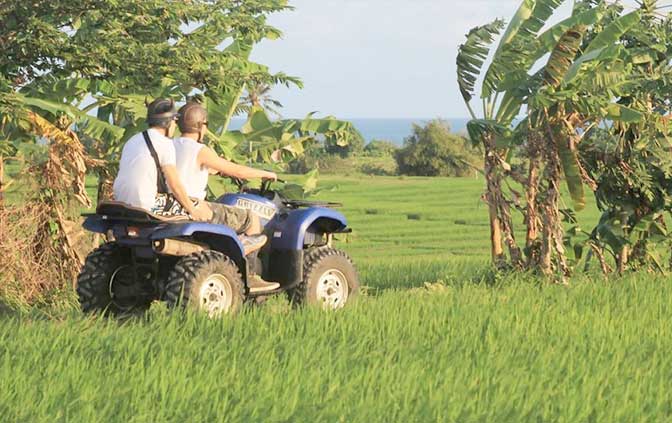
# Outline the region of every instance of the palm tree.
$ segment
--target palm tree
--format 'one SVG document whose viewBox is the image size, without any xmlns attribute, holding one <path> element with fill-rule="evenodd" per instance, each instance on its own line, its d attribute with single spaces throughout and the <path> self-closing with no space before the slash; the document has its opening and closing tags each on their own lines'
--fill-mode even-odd
<svg viewBox="0 0 672 423">
<path fill-rule="evenodd" d="M 271 96 L 272 87 L 266 83 L 254 82 L 246 84 L 245 95 L 240 100 L 237 111 L 240 115 L 244 113 L 249 115 L 252 110 L 261 107 L 271 114 L 280 119 L 282 116 L 278 109 L 282 108 L 283 106 L 280 102 Z"/>
</svg>

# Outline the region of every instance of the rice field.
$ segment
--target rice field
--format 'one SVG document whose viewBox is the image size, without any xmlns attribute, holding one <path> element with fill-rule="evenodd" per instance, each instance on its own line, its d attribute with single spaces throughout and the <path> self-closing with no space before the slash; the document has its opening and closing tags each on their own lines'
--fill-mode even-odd
<svg viewBox="0 0 672 423">
<path fill-rule="evenodd" d="M 569 288 L 545 285 L 524 274 L 494 279 L 486 278 L 489 249 L 486 207 L 479 199 L 483 183 L 477 179 L 322 177 L 322 184 L 338 186 L 317 197 L 341 202 L 355 232 L 339 242 L 354 258 L 367 288 L 355 304 L 335 314 L 312 309 L 292 310 L 280 297 L 235 318 L 210 321 L 199 316 L 172 316 L 158 303 L 144 320 L 121 323 L 83 317 L 70 307 L 0 312 L 0 421 L 51 422 L 195 422 L 228 421 L 293 422 L 301 421 L 358 422 L 661 421 L 672 420 L 671 302 L 672 289 L 667 278 L 641 275 L 607 281 L 580 278 Z M 588 226 L 598 217 L 593 207 L 578 216 Z"/>
</svg>

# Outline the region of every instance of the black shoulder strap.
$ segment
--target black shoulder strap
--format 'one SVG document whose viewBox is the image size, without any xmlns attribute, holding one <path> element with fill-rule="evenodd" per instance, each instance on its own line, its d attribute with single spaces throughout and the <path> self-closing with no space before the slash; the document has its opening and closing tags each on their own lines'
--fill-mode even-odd
<svg viewBox="0 0 672 423">
<path fill-rule="evenodd" d="M 143 131 L 143 136 L 146 144 L 155 163 L 157 174 L 157 192 L 160 194 L 165 194 L 169 193 L 169 191 L 163 174 L 158 156 L 149 136 L 148 131 Z"/>
</svg>

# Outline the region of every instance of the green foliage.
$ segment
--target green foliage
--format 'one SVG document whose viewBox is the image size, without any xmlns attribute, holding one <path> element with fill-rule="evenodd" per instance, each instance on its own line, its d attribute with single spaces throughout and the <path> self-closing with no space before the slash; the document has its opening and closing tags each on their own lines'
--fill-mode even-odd
<svg viewBox="0 0 672 423">
<path fill-rule="evenodd" d="M 236 0 L 175 2 L 164 0 L 117 2 L 81 1 L 73 5 L 62 2 L 37 2 L 33 8 L 26 7 L 24 2 L 12 1 L 0 13 L 0 17 L 7 16 L 9 24 L 0 30 L 0 45 L 7 45 L 8 55 L 0 59 L 0 104 L 13 102 L 20 107 L 0 107 L 0 138 L 17 140 L 33 137 L 26 112 L 35 112 L 53 122 L 66 115 L 93 157 L 105 160 L 96 170 L 104 181 L 112 178 L 123 143 L 132 135 L 145 128 L 145 102 L 152 97 L 170 97 L 177 101 L 196 100 L 202 102 L 209 111 L 208 141 L 220 155 L 239 161 L 256 161 L 269 163 L 303 154 L 304 144 L 319 138 L 330 148 L 343 154 L 361 149 L 362 139 L 350 124 L 331 118 L 317 119 L 310 115 L 304 120 L 271 121 L 259 106 L 274 102 L 266 97 L 271 86 L 278 84 L 302 86 L 300 80 L 282 73 L 270 74 L 268 67 L 249 61 L 254 44 L 264 39 L 276 39 L 280 32 L 266 23 L 267 15 L 288 9 L 285 0 L 260 0 L 241 2 Z M 241 111 L 239 103 L 244 92 L 248 92 L 249 121 L 241 131 L 228 132 L 228 126 L 233 115 Z M 23 30 L 41 27 L 54 39 L 48 48 L 31 50 L 31 54 L 20 55 L 31 46 L 40 47 L 45 40 L 45 35 Z"/>
<path fill-rule="evenodd" d="M 475 86 L 483 65 L 489 54 L 490 50 L 490 46 L 494 41 L 494 37 L 499 34 L 504 27 L 504 22 L 500 20 L 496 20 L 486 25 L 473 28 L 467 35 L 467 41 L 459 47 L 459 52 L 457 60 L 458 83 L 462 95 L 465 101 L 468 105 L 474 96 Z"/>
<path fill-rule="evenodd" d="M 373 140 L 364 147 L 364 154 L 368 156 L 374 157 L 378 157 L 393 156 L 399 147 L 394 143 L 390 141 L 382 140 Z"/>
<path fill-rule="evenodd" d="M 348 134 L 347 143 L 337 137 L 326 137 L 324 141 L 324 147 L 327 154 L 336 155 L 345 158 L 360 155 L 364 149 L 365 145 L 365 141 L 363 137 L 356 128 L 352 127 Z"/>
<path fill-rule="evenodd" d="M 269 163 L 294 158 L 305 153 L 305 145 L 315 144 L 318 140 L 326 151 L 334 151 L 347 152 L 351 149 L 363 144 L 362 137 L 350 122 L 340 121 L 333 117 L 315 118 L 313 112 L 302 119 L 289 119 L 273 121 L 268 116 L 265 110 L 260 107 L 256 107 L 251 110 L 248 120 L 239 131 L 231 131 L 225 136 L 235 140 L 239 147 L 238 153 L 246 154 L 251 161 Z"/>
<path fill-rule="evenodd" d="M 534 47 L 537 43 L 537 36 L 548 20 L 565 0 L 523 0 L 521 5 L 509 24 L 500 42 L 490 66 L 485 74 L 481 98 L 488 98 L 496 92 L 504 91 L 499 86 L 509 74 L 528 71 L 536 59 Z"/>
<path fill-rule="evenodd" d="M 613 134 L 618 141 L 617 160 L 612 160 L 613 172 L 623 172 L 625 163 L 630 169 L 640 169 L 639 178 L 646 171 L 660 174 L 654 169 L 661 164 L 642 155 L 630 155 L 636 148 L 631 144 L 654 143 L 669 135 L 669 131 L 661 125 L 661 116 L 670 112 L 669 98 L 660 92 L 669 92 L 670 54 L 670 19 L 659 14 L 657 1 L 642 2 L 639 9 L 626 13 L 621 2 L 576 1 L 571 16 L 540 32 L 562 1 L 524 0 L 501 40 L 483 77 L 481 92 L 484 119 L 476 119 L 470 105 L 481 70 L 498 27 L 473 29 L 467 38 L 467 45 L 477 43 L 480 49 L 463 49 L 458 56 L 458 63 L 470 63 L 471 67 L 458 68 L 458 78 L 465 99 L 474 119 L 468 126 L 471 138 L 486 147 L 486 177 L 491 191 L 501 190 L 503 176 L 523 185 L 526 200 L 538 202 L 521 208 L 528 228 L 527 251 L 532 255 L 538 231 L 542 231 L 545 245 L 555 245 L 555 253 L 546 248 L 541 262 L 546 266 L 545 273 L 550 273 L 550 254 L 556 254 L 561 267 L 564 253 L 557 238 L 563 231 L 558 212 L 560 207 L 557 188 L 561 179 L 565 180 L 576 210 L 581 210 L 586 204 L 585 183 L 599 192 L 606 181 L 589 177 L 611 172 L 595 162 L 609 157 L 597 151 L 590 159 L 581 156 L 578 148 L 593 141 L 594 128 L 613 125 Z M 593 238 L 599 243 L 598 236 L 609 225 L 615 232 L 622 231 L 626 239 L 631 236 L 646 237 L 642 231 L 631 232 L 640 218 L 651 220 L 650 216 L 659 216 L 660 209 L 624 219 L 633 209 L 615 207 L 608 210 Z M 515 252 L 511 220 L 506 203 L 518 203 L 518 194 L 509 202 L 504 193 L 491 192 L 493 229 L 499 218 L 513 258 Z M 510 165 L 510 157 L 522 159 L 523 173 Z M 612 185 L 626 192 L 631 188 L 624 181 L 611 180 Z M 537 62 L 550 52 L 549 59 L 533 74 L 529 73 Z M 614 254 L 625 245 L 636 247 L 634 240 L 612 245 Z M 526 118 L 514 128 L 511 123 L 522 109 Z M 493 252 L 498 238 L 493 235 Z M 645 161 L 637 165 L 630 159 Z"/>
<path fill-rule="evenodd" d="M 184 89 L 205 87 L 223 93 L 251 73 L 260 76 L 265 73 L 264 68 L 240 61 L 233 51 L 221 51 L 217 48 L 228 40 L 242 38 L 254 43 L 268 37 L 277 38 L 278 31 L 266 25 L 266 15 L 287 9 L 286 2 L 281 0 L 259 0 L 243 3 L 236 0 L 175 2 L 163 0 L 140 0 L 104 2 L 93 0 L 57 1 L 36 1 L 29 3 L 19 0 L 10 0 L 3 3 L 0 18 L 3 24 L 0 34 L 0 45 L 5 53 L 0 60 L 0 73 L 19 87 L 48 74 L 59 79 L 76 75 L 103 80 L 111 79 L 124 81 L 124 88 L 144 87 L 146 93 L 164 85 L 160 81 L 169 80 L 176 84 L 185 84 Z"/>
<path fill-rule="evenodd" d="M 38 2 L 31 8 L 24 6 L 24 2 L 11 2 L 5 12 L 11 24 L 3 28 L 0 37 L 10 51 L 24 51 L 28 45 L 41 45 L 44 40 L 36 33 L 22 31 L 34 24 L 59 35 L 45 53 L 36 48 L 33 55 L 22 56 L 24 60 L 14 60 L 14 53 L 5 56 L 0 64 L 0 73 L 5 78 L 4 93 L 20 88 L 25 97 L 37 99 L 28 106 L 43 114 L 45 102 L 51 102 L 49 114 L 67 113 L 72 115 L 73 109 L 79 109 L 81 121 L 73 122 L 79 130 L 86 128 L 89 136 L 99 143 L 98 157 L 113 159 L 124 140 L 143 127 L 145 99 L 149 97 L 168 96 L 179 101 L 198 91 L 214 105 L 218 105 L 222 113 L 216 115 L 219 125 L 214 125 L 218 140 L 226 129 L 231 113 L 246 82 L 295 84 L 300 85 L 300 81 L 282 74 L 269 74 L 267 67 L 248 61 L 253 44 L 265 38 L 277 38 L 279 32 L 265 23 L 268 14 L 287 9 L 284 1 L 264 0 L 243 3 L 235 1 L 204 1 L 168 3 L 164 0 L 116 2 L 80 1 L 81 14 L 77 6 L 59 2 Z M 103 131 L 94 119 L 122 128 L 123 135 L 119 137 L 119 131 Z M 220 49 L 221 44 L 229 44 L 228 48 Z"/>
<path fill-rule="evenodd" d="M 400 174 L 418 176 L 461 176 L 474 175 L 478 160 L 477 154 L 471 147 L 466 139 L 452 133 L 447 122 L 440 120 L 434 120 L 427 123 L 424 127 L 416 124 L 413 128 L 413 134 L 405 140 L 404 147 L 398 150 L 395 154 Z"/>
</svg>

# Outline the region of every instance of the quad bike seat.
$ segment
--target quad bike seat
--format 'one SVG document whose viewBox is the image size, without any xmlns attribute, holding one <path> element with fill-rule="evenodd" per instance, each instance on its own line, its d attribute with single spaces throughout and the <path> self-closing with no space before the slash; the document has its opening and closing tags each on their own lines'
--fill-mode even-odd
<svg viewBox="0 0 672 423">
<path fill-rule="evenodd" d="M 99 204 L 95 213 L 107 220 L 120 220 L 139 223 L 154 223 L 177 222 L 186 222 L 191 220 L 188 216 L 171 216 L 169 217 L 156 215 L 144 209 L 131 206 L 123 202 L 111 201 L 106 201 Z"/>
</svg>

